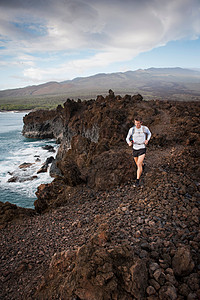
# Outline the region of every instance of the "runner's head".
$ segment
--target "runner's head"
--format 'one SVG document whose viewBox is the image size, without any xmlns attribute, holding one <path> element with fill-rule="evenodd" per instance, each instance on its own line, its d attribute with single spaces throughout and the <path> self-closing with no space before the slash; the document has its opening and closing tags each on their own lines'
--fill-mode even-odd
<svg viewBox="0 0 200 300">
<path fill-rule="evenodd" d="M 140 128 L 142 124 L 142 118 L 140 117 L 135 117 L 134 121 L 136 128 Z"/>
</svg>

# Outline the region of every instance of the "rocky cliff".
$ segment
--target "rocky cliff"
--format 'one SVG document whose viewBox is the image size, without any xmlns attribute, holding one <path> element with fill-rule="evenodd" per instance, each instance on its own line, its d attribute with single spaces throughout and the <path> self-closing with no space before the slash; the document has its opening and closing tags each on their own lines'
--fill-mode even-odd
<svg viewBox="0 0 200 300">
<path fill-rule="evenodd" d="M 55 178 L 52 183 L 38 187 L 35 205 L 36 213 L 26 217 L 26 222 L 8 222 L 6 227 L 1 228 L 1 273 L 2 285 L 0 289 L 0 296 L 4 299 L 67 299 L 80 300 L 126 299 L 171 300 L 198 299 L 200 295 L 200 270 L 199 200 L 200 156 L 199 119 L 200 103 L 160 101 L 145 101 L 141 95 L 119 97 L 110 91 L 107 97 L 98 96 L 96 101 L 78 101 L 68 100 L 63 107 L 59 106 L 56 111 L 45 111 L 33 112 L 25 116 L 23 134 L 31 137 L 55 137 L 60 145 L 52 173 Z M 152 137 L 147 149 L 146 163 L 139 188 L 134 188 L 135 169 L 130 148 L 126 145 L 125 138 L 135 115 L 141 115 L 152 132 Z"/>
<path fill-rule="evenodd" d="M 125 142 L 125 138 L 129 129 L 132 125 L 135 116 L 140 115 L 144 120 L 144 124 L 150 128 L 153 134 L 150 144 L 151 149 L 158 147 L 170 147 L 179 145 L 190 146 L 199 143 L 198 126 L 199 121 L 197 108 L 199 108 L 199 103 L 179 103 L 160 101 L 144 101 L 141 95 L 137 95 L 133 96 L 127 95 L 125 97 L 115 96 L 113 91 L 110 90 L 107 97 L 98 96 L 96 100 L 76 102 L 68 99 L 64 104 L 64 107 L 58 106 L 55 111 L 42 111 L 32 112 L 24 117 L 24 123 L 23 134 L 28 137 L 55 137 L 60 144 L 56 162 L 51 170 L 52 176 L 56 177 L 52 184 L 45 186 L 39 186 L 37 194 L 38 199 L 35 204 L 36 209 L 39 213 L 52 206 L 54 207 L 68 201 L 65 191 L 65 186 L 69 189 L 82 184 L 94 189 L 107 189 L 125 182 L 134 178 L 135 174 L 135 167 L 132 161 L 131 151 Z M 46 191 L 48 190 L 48 197 Z"/>
</svg>

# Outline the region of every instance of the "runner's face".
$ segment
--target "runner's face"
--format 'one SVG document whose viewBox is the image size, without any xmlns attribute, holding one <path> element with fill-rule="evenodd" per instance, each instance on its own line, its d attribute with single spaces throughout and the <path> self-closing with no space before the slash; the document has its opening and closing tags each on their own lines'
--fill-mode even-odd
<svg viewBox="0 0 200 300">
<path fill-rule="evenodd" d="M 138 130 L 141 126 L 142 122 L 140 121 L 136 121 L 135 119 L 135 125 L 137 129 L 138 127 Z"/>
</svg>

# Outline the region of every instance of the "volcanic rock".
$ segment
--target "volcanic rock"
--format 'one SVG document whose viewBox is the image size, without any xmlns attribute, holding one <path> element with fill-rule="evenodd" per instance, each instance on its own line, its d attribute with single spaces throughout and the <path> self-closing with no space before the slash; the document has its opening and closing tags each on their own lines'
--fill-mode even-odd
<svg viewBox="0 0 200 300">
<path fill-rule="evenodd" d="M 37 174 L 47 172 L 49 164 L 50 164 L 54 161 L 54 157 L 52 156 L 50 157 L 48 157 L 45 162 L 42 166 L 37 172 Z"/>
<path fill-rule="evenodd" d="M 7 180 L 9 181 L 7 182 L 15 182 L 19 181 L 19 177 L 17 176 L 13 176 Z"/>
<path fill-rule="evenodd" d="M 25 169 L 28 168 L 34 164 L 32 163 L 26 163 L 26 162 L 22 164 L 18 167 L 21 169 Z"/>
<path fill-rule="evenodd" d="M 52 183 L 48 184 L 41 184 L 38 188 L 37 192 L 36 193 L 37 199 L 34 203 L 35 207 L 35 210 L 39 213 L 44 212 L 42 211 L 48 210 L 48 207 L 54 207 L 54 208 L 60 205 L 60 201 L 62 204 L 63 200 L 63 193 L 65 188 L 64 187 L 64 182 L 61 180 L 57 180 L 59 179 L 55 180 Z M 58 202 L 54 201 L 59 198 L 62 200 L 58 200 Z"/>
<path fill-rule="evenodd" d="M 184 276 L 190 274 L 194 267 L 194 263 L 191 256 L 190 250 L 186 247 L 182 247 L 178 249 L 174 257 L 173 256 L 172 264 L 175 275 L 180 276 Z"/>
<path fill-rule="evenodd" d="M 30 217 L 35 215 L 36 213 L 33 209 L 29 209 L 18 207 L 17 205 L 6 202 L 4 203 L 0 201 L 0 229 L 6 227 L 9 222 L 16 221 L 16 220 L 21 221 L 19 220 L 23 221 L 26 217 Z"/>
<path fill-rule="evenodd" d="M 98 96 L 96 100 L 86 101 L 67 100 L 63 107 L 59 107 L 53 111 L 33 112 L 25 117 L 24 134 L 38 137 L 52 135 L 60 144 L 56 158 L 51 164 L 57 167 L 55 178 L 50 184 L 40 185 L 36 193 L 35 209 L 38 214 L 21 222 L 8 220 L 5 227 L 1 228 L 0 253 L 1 257 L 0 266 L 0 298 L 7 300 L 30 299 L 138 299 L 156 300 L 163 299 L 198 299 L 200 295 L 199 282 L 200 278 L 199 267 L 200 263 L 199 252 L 200 239 L 199 226 L 200 167 L 199 158 L 199 102 L 146 101 L 139 95 L 115 96 L 111 91 L 107 97 Z M 152 138 L 149 143 L 145 160 L 145 168 L 142 174 L 139 187 L 135 188 L 133 184 L 136 174 L 136 170 L 132 155 L 132 149 L 127 146 L 125 140 L 128 130 L 132 125 L 134 116 L 143 116 L 144 123 L 152 131 Z"/>
<path fill-rule="evenodd" d="M 44 165 L 37 171 L 37 175 L 38 174 L 47 172 L 48 166 L 49 165 Z"/>
<path fill-rule="evenodd" d="M 160 289 L 159 294 L 159 299 L 162 300 L 175 300 L 177 299 L 177 295 L 176 288 L 172 285 L 167 285 L 165 286 L 164 286 Z"/>
<path fill-rule="evenodd" d="M 130 247 L 126 245 L 115 247 L 109 247 L 109 232 L 101 229 L 95 236 L 91 238 L 90 242 L 76 251 L 65 251 L 55 254 L 52 259 L 49 270 L 35 295 L 36 299 L 53 298 L 55 297 L 54 293 L 56 290 L 56 296 L 65 299 L 72 299 L 75 297 L 86 300 L 94 299 L 98 300 L 115 299 L 119 298 L 122 299 L 144 299 L 145 293 L 147 286 L 147 271 L 145 262 L 135 256 Z"/>
<path fill-rule="evenodd" d="M 176 152 L 173 151 L 162 168 L 162 172 L 166 177 L 170 165 L 170 170 L 177 169 L 183 163 L 181 158 L 187 155 L 191 157 L 198 157 L 197 148 L 194 151 L 192 142 L 185 144 L 186 139 L 195 139 L 196 144 L 200 143 L 200 140 L 197 134 L 198 115 L 196 107 L 198 103 L 189 103 L 190 107 L 190 116 L 185 112 L 186 108 L 185 103 L 169 101 L 144 101 L 142 96 L 138 94 L 133 96 L 127 95 L 123 97 L 115 95 L 110 89 L 107 97 L 97 96 L 96 101 L 92 100 L 88 101 L 76 101 L 68 99 L 64 104 L 64 107 L 53 111 L 42 111 L 32 112 L 24 117 L 24 124 L 23 133 L 25 136 L 40 137 L 51 135 L 61 143 L 55 161 L 56 171 L 54 177 L 63 177 L 65 184 L 74 185 L 86 183 L 91 188 L 104 190 L 134 179 L 136 171 L 131 152 L 126 143 L 125 138 L 129 129 L 133 124 L 134 117 L 140 115 L 144 120 L 144 124 L 148 126 L 153 134 L 147 150 L 155 148 L 163 149 L 170 147 L 174 150 L 177 144 L 188 148 L 181 148 L 179 159 L 177 160 Z M 179 188 L 180 195 L 190 194 L 195 187 L 190 184 L 188 187 L 183 183 Z M 191 169 L 192 164 L 187 163 L 187 169 L 190 174 L 196 174 L 200 172 L 199 168 Z M 198 220 L 194 215 L 193 219 Z M 163 196 L 167 199 L 167 194 Z M 63 203 L 67 200 L 63 199 Z"/>
<path fill-rule="evenodd" d="M 23 120 L 24 124 L 23 133 L 27 138 L 40 138 L 44 139 L 48 138 L 52 138 L 56 136 L 59 136 L 59 134 L 63 128 L 63 123 L 61 118 L 59 118 L 59 112 L 58 110 L 56 115 L 54 110 L 51 111 L 39 110 L 38 109 L 37 114 L 35 112 L 31 112 L 28 114 L 24 116 Z"/>
<path fill-rule="evenodd" d="M 20 182 L 31 181 L 38 178 L 36 175 L 34 175 L 30 177 L 29 176 L 25 177 L 22 177 L 14 176 L 8 179 L 9 184 L 10 183 L 15 182 Z"/>
<path fill-rule="evenodd" d="M 59 169 L 60 169 L 64 179 L 64 181 L 67 185 L 71 186 L 75 186 L 83 182 L 83 180 L 81 177 L 81 173 L 76 163 L 70 156 L 66 156 L 62 161 L 61 164 L 59 161 L 58 165 Z"/>
<path fill-rule="evenodd" d="M 31 181 L 38 178 L 36 175 L 32 175 L 34 176 L 24 178 L 20 178 L 19 181 L 20 182 Z"/>
<path fill-rule="evenodd" d="M 46 145 L 42 147 L 42 149 L 47 150 L 50 152 L 55 152 L 55 150 L 53 146 L 49 145 Z"/>
<path fill-rule="evenodd" d="M 55 159 L 54 159 L 51 164 L 49 173 L 51 177 L 56 178 L 62 177 L 62 175 L 61 170 L 57 167 L 57 163 Z"/>
</svg>

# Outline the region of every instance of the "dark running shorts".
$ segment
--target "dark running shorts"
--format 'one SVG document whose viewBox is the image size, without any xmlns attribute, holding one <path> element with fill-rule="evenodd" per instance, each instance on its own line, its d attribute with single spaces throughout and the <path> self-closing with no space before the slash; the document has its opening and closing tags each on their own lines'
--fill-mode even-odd
<svg viewBox="0 0 200 300">
<path fill-rule="evenodd" d="M 133 157 L 138 157 L 144 154 L 146 154 L 146 148 L 144 148 L 137 150 L 133 149 Z"/>
</svg>

